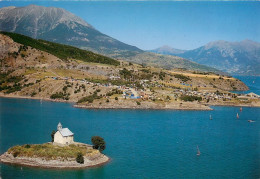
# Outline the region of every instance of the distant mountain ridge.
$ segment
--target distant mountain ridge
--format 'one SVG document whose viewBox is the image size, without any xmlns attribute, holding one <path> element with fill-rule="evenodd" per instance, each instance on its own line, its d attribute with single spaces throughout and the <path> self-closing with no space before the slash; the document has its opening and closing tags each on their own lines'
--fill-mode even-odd
<svg viewBox="0 0 260 179">
<path fill-rule="evenodd" d="M 169 69 L 174 68 L 183 68 L 191 70 L 221 73 L 220 71 L 188 60 L 177 56 L 172 56 L 158 55 L 154 53 L 144 51 L 134 46 L 128 45 L 100 32 L 88 23 L 75 15 L 61 8 L 37 6 L 35 4 L 23 7 L 8 7 L 0 8 L 0 31 L 12 32 L 22 34 L 33 38 L 40 39 L 72 46 L 87 50 L 107 56 L 141 64 L 152 65 Z"/>
<path fill-rule="evenodd" d="M 173 48 L 167 45 L 164 45 L 164 46 L 157 48 L 153 50 L 148 50 L 151 52 L 162 54 L 169 55 L 175 54 L 175 55 L 183 53 L 187 51 L 188 50 L 182 50 Z"/>
<path fill-rule="evenodd" d="M 61 8 L 50 7 L 46 7 L 34 5 L 30 5 L 25 7 L 6 7 L 0 9 L 0 30 L 5 31 L 19 33 L 33 38 L 42 39 L 55 42 L 71 45 L 90 50 L 105 54 L 106 53 L 114 53 L 118 51 L 130 51 L 143 52 L 136 47 L 128 45 L 119 41 L 100 32 L 93 27 L 89 24 L 80 18 L 69 12 Z"/>
<path fill-rule="evenodd" d="M 245 75 L 260 75 L 260 43 L 249 40 L 245 40 L 238 42 L 230 42 L 221 40 L 217 41 L 211 42 L 203 46 L 193 50 L 189 50 L 179 53 L 174 52 L 170 51 L 164 51 L 164 54 L 177 55 L 195 62 L 209 66 L 232 74 Z M 157 50 L 152 50 L 157 53 L 161 52 Z"/>
</svg>

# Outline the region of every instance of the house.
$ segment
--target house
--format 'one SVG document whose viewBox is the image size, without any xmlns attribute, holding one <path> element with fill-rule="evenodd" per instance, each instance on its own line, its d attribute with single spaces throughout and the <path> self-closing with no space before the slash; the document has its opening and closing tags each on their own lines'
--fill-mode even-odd
<svg viewBox="0 0 260 179">
<path fill-rule="evenodd" d="M 122 78 L 119 76 L 110 76 L 109 79 L 112 80 L 117 80 Z"/>
<path fill-rule="evenodd" d="M 246 95 L 252 98 L 259 98 L 260 96 L 252 92 L 250 93 L 249 93 Z"/>
<path fill-rule="evenodd" d="M 74 143 L 74 134 L 67 128 L 62 128 L 62 126 L 60 122 L 59 123 L 57 127 L 57 131 L 54 136 L 54 141 L 55 143 L 64 144 L 68 145 Z"/>
</svg>

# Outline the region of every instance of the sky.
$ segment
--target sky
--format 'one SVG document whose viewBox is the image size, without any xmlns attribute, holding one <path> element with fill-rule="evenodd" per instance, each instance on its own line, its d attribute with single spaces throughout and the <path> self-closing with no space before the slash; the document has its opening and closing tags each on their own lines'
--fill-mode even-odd
<svg viewBox="0 0 260 179">
<path fill-rule="evenodd" d="M 77 2 L 67 1 L 0 1 L 0 7 L 13 6 L 25 6 L 31 4 L 64 8 L 85 20 L 99 31 L 125 43 L 136 46 L 144 50 L 149 50 L 157 48 L 164 45 L 168 45 L 174 48 L 187 50 L 197 48 L 206 44 L 212 41 L 222 40 L 231 41 L 239 41 L 248 39 L 260 42 L 260 1 L 251 2 L 247 1 L 242 2 L 204 1 L 199 2 L 185 1 L 162 1 L 158 2 L 150 1 L 117 2 L 113 1 L 84 1 L 86 2 L 78 1 Z"/>
</svg>

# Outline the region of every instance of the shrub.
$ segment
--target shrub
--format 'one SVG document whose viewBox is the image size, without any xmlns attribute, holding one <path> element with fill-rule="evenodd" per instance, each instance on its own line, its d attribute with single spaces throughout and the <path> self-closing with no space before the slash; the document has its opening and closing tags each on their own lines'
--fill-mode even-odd
<svg viewBox="0 0 260 179">
<path fill-rule="evenodd" d="M 16 83 L 12 86 L 9 86 L 5 89 L 9 89 L 4 93 L 10 94 L 9 93 L 17 92 L 15 91 L 21 91 L 22 87 L 20 83 Z"/>
<path fill-rule="evenodd" d="M 142 72 L 148 73 L 152 72 L 148 69 L 141 69 Z"/>
<path fill-rule="evenodd" d="M 122 68 L 124 69 L 119 71 L 120 75 L 121 75 L 126 79 L 128 79 L 132 77 L 132 73 L 128 70 L 126 68 Z"/>
<path fill-rule="evenodd" d="M 122 91 L 117 89 L 113 89 L 113 90 L 106 93 L 106 96 L 111 96 L 115 94 L 123 94 L 123 92 Z"/>
<path fill-rule="evenodd" d="M 179 74 L 175 74 L 174 77 L 183 81 L 184 82 L 191 80 L 189 77 Z"/>
<path fill-rule="evenodd" d="M 51 138 L 52 140 L 50 141 L 54 142 L 54 136 L 56 132 L 55 131 L 54 129 L 51 134 Z"/>
<path fill-rule="evenodd" d="M 166 73 L 164 72 L 160 72 L 159 75 L 159 79 L 162 80 L 163 80 L 166 75 Z"/>
<path fill-rule="evenodd" d="M 88 102 L 89 103 L 93 103 L 94 99 L 98 99 L 99 98 L 96 94 L 95 92 L 93 95 L 90 95 L 82 98 L 78 100 L 78 103 Z"/>
<path fill-rule="evenodd" d="M 197 101 L 201 101 L 202 99 L 202 97 L 194 96 L 182 95 L 180 98 L 181 100 L 186 101 L 192 101 L 190 102 L 197 100 Z"/>
<path fill-rule="evenodd" d="M 17 151 L 13 153 L 13 157 L 16 158 L 19 154 L 19 152 Z"/>
<path fill-rule="evenodd" d="M 20 76 L 13 76 L 9 77 L 6 81 L 8 82 L 12 82 L 16 83 L 20 82 L 23 78 Z"/>
<path fill-rule="evenodd" d="M 23 147 L 25 148 L 29 148 L 32 147 L 28 144 L 27 144 Z"/>
<path fill-rule="evenodd" d="M 101 153 L 104 149 L 105 151 L 106 144 L 105 146 L 105 142 L 103 138 L 99 136 L 93 136 L 91 139 L 93 146 L 94 149 L 98 149 Z"/>
<path fill-rule="evenodd" d="M 51 95 L 50 98 L 53 99 L 58 99 L 56 98 L 61 99 L 67 100 L 68 98 L 69 100 L 69 94 L 65 92 L 64 93 L 62 92 L 56 92 L 56 93 Z"/>
<path fill-rule="evenodd" d="M 60 92 L 59 94 L 58 92 L 56 93 L 51 95 L 50 98 L 53 99 L 59 98 L 63 98 L 63 93 Z"/>
<path fill-rule="evenodd" d="M 77 163 L 83 164 L 84 162 L 84 158 L 82 153 L 78 153 L 76 159 Z"/>
<path fill-rule="evenodd" d="M 115 97 L 115 100 L 118 100 L 118 97 Z"/>
<path fill-rule="evenodd" d="M 64 93 L 66 90 L 67 92 L 67 88 L 69 87 L 65 86 L 63 88 Z"/>
<path fill-rule="evenodd" d="M 138 101 L 136 101 L 137 105 L 141 105 L 142 104 Z"/>
<path fill-rule="evenodd" d="M 35 96 L 37 93 L 34 91 L 31 95 L 31 97 Z"/>
</svg>

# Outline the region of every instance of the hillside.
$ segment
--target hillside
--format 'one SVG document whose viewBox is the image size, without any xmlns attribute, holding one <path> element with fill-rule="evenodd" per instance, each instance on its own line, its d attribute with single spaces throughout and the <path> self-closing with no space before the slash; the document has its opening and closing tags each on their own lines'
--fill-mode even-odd
<svg viewBox="0 0 260 179">
<path fill-rule="evenodd" d="M 12 38 L 15 42 L 20 43 L 26 46 L 29 46 L 33 48 L 47 52 L 65 61 L 70 59 L 71 58 L 84 61 L 87 62 L 101 63 L 106 64 L 117 65 L 121 64 L 118 61 L 108 57 L 93 53 L 94 52 L 79 49 L 74 47 L 51 42 L 43 40 L 38 40 L 22 35 L 13 33 L 5 32 L 0 32 L 0 33 L 8 36 Z"/>
<path fill-rule="evenodd" d="M 245 41 L 237 42 L 219 41 L 211 42 L 203 46 L 193 50 L 184 51 L 182 52 L 178 51 L 178 52 L 174 51 L 170 48 L 163 51 L 158 50 L 154 50 L 155 52 L 160 53 L 172 55 L 177 55 L 195 62 L 205 65 L 227 72 L 231 74 L 242 75 L 260 75 L 259 68 L 260 70 L 260 43 L 249 40 L 243 40 Z"/>
<path fill-rule="evenodd" d="M 8 7 L 0 8 L 0 30 L 3 31 L 19 33 L 36 39 L 42 39 L 53 42 L 69 45 L 83 49 L 88 50 L 114 58 L 141 64 L 152 65 L 169 69 L 174 68 L 183 68 L 191 70 L 208 71 L 222 73 L 218 70 L 194 63 L 179 57 L 159 56 L 153 53 L 147 53 L 138 48 L 121 42 L 100 32 L 88 23 L 75 15 L 61 8 L 38 6 L 34 5 L 22 7 Z M 40 50 L 46 50 L 45 48 Z"/>
<path fill-rule="evenodd" d="M 119 61 L 120 64 L 94 63 L 88 60 L 89 56 L 83 56 L 81 60 L 76 56 L 64 59 L 60 59 L 52 50 L 48 51 L 39 50 L 42 48 L 42 41 L 35 40 L 40 46 L 33 44 L 34 48 L 22 43 L 27 43 L 27 37 L 16 34 L 14 37 L 0 34 L 0 46 L 1 51 L 0 55 L 1 63 L 0 67 L 1 71 L 0 76 L 0 96 L 9 97 L 20 97 L 51 100 L 77 102 L 77 107 L 98 108 L 133 108 L 166 109 L 202 109 L 207 110 L 211 109 L 203 103 L 209 104 L 212 102 L 216 103 L 216 99 L 220 99 L 224 104 L 227 101 L 236 104 L 243 103 L 236 97 L 238 96 L 227 91 L 232 90 L 246 90 L 249 88 L 242 82 L 229 76 L 225 76 L 212 73 L 205 73 L 180 69 L 170 70 L 131 63 L 123 61 Z M 251 99 L 243 105 L 255 105 L 257 100 L 256 98 Z M 12 38 L 16 39 L 18 35 L 21 43 L 15 42 Z M 55 44 L 44 41 L 44 45 Z M 58 45 L 55 52 L 59 52 Z M 80 54 L 84 53 L 79 50 Z"/>
<path fill-rule="evenodd" d="M 161 67 L 169 70 L 170 69 L 183 69 L 195 71 L 208 72 L 214 72 L 219 74 L 223 74 L 224 73 L 214 68 L 209 67 L 204 65 L 199 64 L 177 56 L 167 55 L 162 55 L 150 52 L 144 52 L 146 53 L 142 53 L 135 55 L 137 56 L 130 57 L 129 56 L 128 61 L 136 63 L 143 64 L 150 66 Z"/>
</svg>

